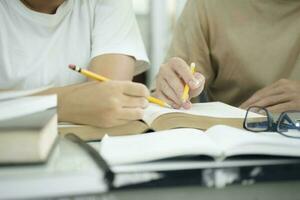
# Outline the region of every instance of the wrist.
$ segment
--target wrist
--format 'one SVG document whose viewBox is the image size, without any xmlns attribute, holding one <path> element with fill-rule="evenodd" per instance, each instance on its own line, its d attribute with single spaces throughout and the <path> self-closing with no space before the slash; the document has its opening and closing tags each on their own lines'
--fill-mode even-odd
<svg viewBox="0 0 300 200">
<path fill-rule="evenodd" d="M 72 111 L 72 102 L 70 99 L 70 95 L 82 84 L 77 84 L 79 85 L 73 85 L 61 87 L 57 87 L 49 89 L 38 94 L 39 95 L 45 95 L 56 94 L 57 96 L 57 105 L 58 121 L 70 121 L 70 116 L 73 114 L 69 111 Z"/>
</svg>

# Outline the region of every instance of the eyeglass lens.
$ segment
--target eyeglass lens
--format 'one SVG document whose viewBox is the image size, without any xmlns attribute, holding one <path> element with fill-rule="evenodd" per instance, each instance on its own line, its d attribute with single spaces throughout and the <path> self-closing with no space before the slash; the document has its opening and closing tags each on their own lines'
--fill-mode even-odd
<svg viewBox="0 0 300 200">
<path fill-rule="evenodd" d="M 245 121 L 245 126 L 247 130 L 258 132 L 263 131 L 267 131 L 269 128 L 269 123 L 268 114 L 266 110 L 262 108 L 256 107 L 251 107 L 248 111 Z M 260 115 L 257 115 L 258 114 Z"/>
</svg>

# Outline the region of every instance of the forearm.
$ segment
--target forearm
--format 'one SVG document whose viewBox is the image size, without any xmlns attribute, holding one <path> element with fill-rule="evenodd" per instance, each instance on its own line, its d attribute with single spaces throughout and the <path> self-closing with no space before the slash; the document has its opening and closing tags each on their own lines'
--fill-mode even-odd
<svg viewBox="0 0 300 200">
<path fill-rule="evenodd" d="M 134 75 L 135 63 L 135 59 L 131 57 L 126 55 L 116 54 L 106 54 L 108 55 L 103 55 L 96 57 L 91 61 L 90 66 L 90 70 L 97 73 L 109 78 L 113 80 L 132 80 Z"/>
<path fill-rule="evenodd" d="M 67 99 L 66 96 L 80 88 L 82 84 L 78 84 L 76 85 L 72 85 L 61 87 L 57 87 L 51 88 L 42 92 L 35 94 L 36 95 L 47 95 L 56 94 L 57 96 L 58 101 L 57 103 L 58 121 L 68 121 L 68 111 L 70 106 Z"/>
<path fill-rule="evenodd" d="M 119 55 L 115 54 L 115 55 L 109 54 L 111 55 L 105 55 L 94 58 L 91 62 L 90 66 L 90 70 L 107 77 L 113 80 L 132 80 L 134 74 L 135 60 L 131 57 L 124 55 Z M 58 98 L 58 121 L 68 121 L 75 117 L 73 111 L 74 111 L 74 107 L 78 104 L 81 99 L 90 98 L 90 96 L 84 95 L 80 95 L 73 99 L 71 98 L 72 94 L 82 92 L 88 88 L 86 86 L 90 84 L 88 82 L 79 84 L 60 87 L 54 87 L 49 89 L 42 92 L 37 93 L 34 95 L 45 95 L 56 94 Z M 77 111 L 81 109 L 80 106 L 77 106 Z M 6 90 L 0 90 L 0 92 L 3 91 L 4 92 Z"/>
</svg>

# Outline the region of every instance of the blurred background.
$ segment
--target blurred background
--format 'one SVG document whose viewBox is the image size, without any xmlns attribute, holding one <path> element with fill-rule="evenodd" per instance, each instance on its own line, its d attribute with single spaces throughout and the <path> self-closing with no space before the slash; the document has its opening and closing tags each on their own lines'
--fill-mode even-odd
<svg viewBox="0 0 300 200">
<path fill-rule="evenodd" d="M 165 57 L 172 37 L 172 33 L 177 20 L 181 13 L 187 0 L 132 0 L 133 2 L 134 9 L 143 38 L 150 61 L 150 66 L 149 70 L 145 73 L 137 77 L 136 81 L 140 82 L 145 83 L 150 87 L 150 85 L 153 81 L 161 63 L 163 62 Z"/>
</svg>

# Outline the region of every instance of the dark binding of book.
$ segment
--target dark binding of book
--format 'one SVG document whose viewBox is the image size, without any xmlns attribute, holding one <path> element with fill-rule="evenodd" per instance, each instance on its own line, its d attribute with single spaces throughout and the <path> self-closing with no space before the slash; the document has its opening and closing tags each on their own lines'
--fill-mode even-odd
<svg viewBox="0 0 300 200">
<path fill-rule="evenodd" d="M 157 173 L 160 178 L 155 179 L 151 181 L 139 184 L 125 185 L 118 189 L 122 190 L 127 189 L 149 188 L 166 187 L 189 186 L 199 186 L 206 187 L 223 188 L 230 185 L 235 185 L 239 184 L 244 185 L 250 185 L 258 183 L 278 182 L 287 181 L 295 181 L 300 180 L 300 158 L 274 157 L 270 157 L 268 156 L 264 158 L 252 159 L 253 158 L 227 161 L 217 164 L 213 161 L 195 161 L 190 162 L 190 165 L 195 167 L 188 167 L 189 163 L 185 169 L 159 170 L 160 169 L 154 170 L 153 165 L 151 171 Z M 199 162 L 199 166 L 195 165 L 195 162 Z M 158 166 L 162 167 L 162 161 Z M 179 162 L 186 162 L 182 160 Z"/>
</svg>

